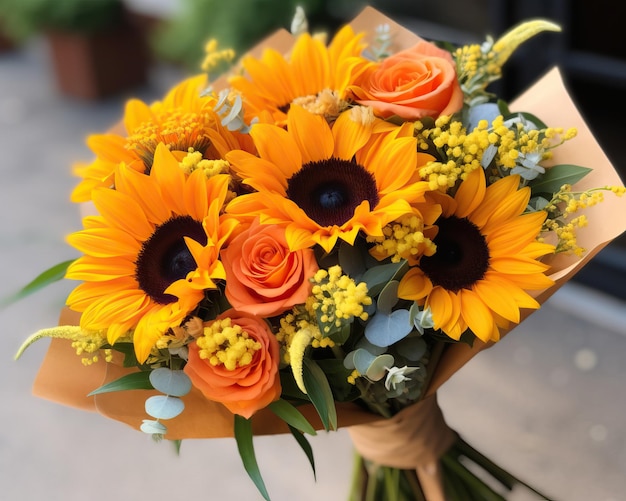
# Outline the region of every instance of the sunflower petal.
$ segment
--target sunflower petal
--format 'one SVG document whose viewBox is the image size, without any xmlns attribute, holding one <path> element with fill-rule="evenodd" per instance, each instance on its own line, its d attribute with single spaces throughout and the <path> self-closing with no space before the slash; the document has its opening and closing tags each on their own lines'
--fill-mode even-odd
<svg viewBox="0 0 626 501">
<path fill-rule="evenodd" d="M 484 342 L 488 342 L 492 337 L 494 328 L 496 328 L 492 313 L 489 307 L 472 291 L 466 289 L 459 291 L 462 315 L 469 328 L 478 338 Z"/>
<path fill-rule="evenodd" d="M 468 217 L 475 209 L 481 205 L 486 192 L 486 185 L 484 172 L 482 168 L 478 168 L 468 174 L 466 179 L 460 185 L 455 196 L 457 207 L 455 215 L 460 218 Z"/>
<path fill-rule="evenodd" d="M 417 268 L 411 268 L 403 277 L 400 282 L 398 290 L 398 298 L 420 302 L 429 295 L 433 288 L 432 282 L 430 280 L 422 271 Z"/>
</svg>

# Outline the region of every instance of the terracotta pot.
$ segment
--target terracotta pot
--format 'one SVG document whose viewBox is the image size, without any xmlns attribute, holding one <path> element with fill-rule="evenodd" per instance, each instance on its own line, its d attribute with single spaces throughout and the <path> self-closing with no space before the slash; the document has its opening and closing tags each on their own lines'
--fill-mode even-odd
<svg viewBox="0 0 626 501">
<path fill-rule="evenodd" d="M 0 31 L 0 53 L 6 52 L 10 51 L 14 49 L 16 45 L 15 42 L 5 35 Z"/>
<path fill-rule="evenodd" d="M 75 33 L 56 31 L 50 31 L 46 34 L 49 44 L 52 62 L 58 88 L 61 93 L 73 97 L 90 100 L 99 99 L 131 89 L 146 82 L 150 60 L 150 56 L 142 31 L 130 23 L 125 22 L 110 29 L 93 33 Z"/>
</svg>

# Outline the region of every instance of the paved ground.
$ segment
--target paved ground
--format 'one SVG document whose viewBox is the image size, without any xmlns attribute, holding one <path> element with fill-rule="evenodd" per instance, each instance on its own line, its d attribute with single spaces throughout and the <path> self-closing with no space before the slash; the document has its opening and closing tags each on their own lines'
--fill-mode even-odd
<svg viewBox="0 0 626 501">
<path fill-rule="evenodd" d="M 626 335 L 626 303 L 570 284 L 510 336 L 463 368 L 439 393 L 448 421 L 467 439 L 508 468 L 560 501 L 626 501 Z M 240 466 L 234 440 L 186 441 L 178 458 L 166 444 L 153 444 L 149 438 L 114 422 L 32 397 L 29 390 L 47 343 L 35 344 L 17 364 L 11 358 L 25 337 L 36 330 L 54 324 L 68 286 L 60 283 L 0 313 L 3 347 L 0 362 L 0 498 L 9 501 L 83 501 L 148 499 L 154 501 L 177 499 L 248 500 L 259 498 Z M 120 117 L 123 97 L 95 104 L 76 102 L 57 95 L 51 82 L 45 47 L 38 41 L 18 52 L 0 56 L 0 249 L 0 297 L 18 288 L 44 268 L 75 256 L 63 241 L 63 235 L 79 227 L 79 217 L 66 198 L 75 182 L 68 171 L 73 161 L 90 158 L 82 139 L 86 133 L 102 131 Z M 352 453 L 348 435 L 342 431 L 312 440 L 318 466 L 318 483 L 313 480 L 304 457 L 288 436 L 263 437 L 256 441 L 262 469 L 275 501 L 345 500 L 350 478 Z M 148 100 L 158 97 L 181 76 L 176 70 L 158 67 L 148 85 L 133 94 Z M 518 491 L 509 498 L 518 501 L 535 499 Z"/>
</svg>

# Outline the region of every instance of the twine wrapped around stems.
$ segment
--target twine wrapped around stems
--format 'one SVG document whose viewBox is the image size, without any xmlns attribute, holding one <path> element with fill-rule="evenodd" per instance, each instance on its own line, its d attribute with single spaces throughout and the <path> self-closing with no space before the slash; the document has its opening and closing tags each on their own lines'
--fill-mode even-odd
<svg viewBox="0 0 626 501">
<path fill-rule="evenodd" d="M 444 489 L 439 459 L 453 445 L 457 435 L 446 423 L 434 393 L 423 400 L 404 409 L 391 418 L 377 421 L 367 424 L 348 427 L 348 430 L 357 451 L 363 457 L 377 464 L 402 469 L 415 470 L 423 492 L 427 501 L 445 501 Z"/>
</svg>

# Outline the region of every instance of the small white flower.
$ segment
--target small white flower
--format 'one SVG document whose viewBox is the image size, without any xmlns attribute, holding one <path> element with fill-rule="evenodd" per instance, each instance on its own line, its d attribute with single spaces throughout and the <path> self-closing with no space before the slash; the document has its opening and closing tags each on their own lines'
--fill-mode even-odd
<svg viewBox="0 0 626 501">
<path fill-rule="evenodd" d="M 290 30 L 292 35 L 297 36 L 304 33 L 308 32 L 309 28 L 307 19 L 306 14 L 302 6 L 296 6 L 296 11 L 292 20 Z"/>
<path fill-rule="evenodd" d="M 400 368 L 393 366 L 395 367 L 385 369 L 388 371 L 385 382 L 385 388 L 389 391 L 393 388 L 395 391 L 397 385 L 409 380 L 411 379 L 407 377 L 406 378 L 406 374 L 410 374 L 418 370 L 418 367 L 411 367 L 405 366 Z"/>
<path fill-rule="evenodd" d="M 413 321 L 416 328 L 423 336 L 425 329 L 430 329 L 434 327 L 434 323 L 432 318 L 432 314 L 430 308 L 419 311 L 415 316 Z"/>
</svg>

